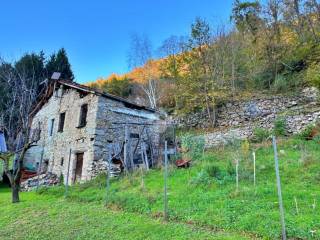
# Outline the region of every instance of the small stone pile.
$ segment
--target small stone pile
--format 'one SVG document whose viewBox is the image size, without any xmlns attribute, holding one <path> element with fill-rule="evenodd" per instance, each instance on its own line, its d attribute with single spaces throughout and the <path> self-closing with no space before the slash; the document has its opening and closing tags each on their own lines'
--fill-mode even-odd
<svg viewBox="0 0 320 240">
<path fill-rule="evenodd" d="M 30 178 L 25 181 L 21 182 L 21 190 L 24 191 L 29 191 L 33 190 L 37 187 L 38 183 L 38 178 L 39 180 L 39 186 L 53 186 L 59 184 L 59 180 L 58 176 L 52 173 L 44 173 L 46 174 L 41 174 L 41 175 Z"/>
</svg>

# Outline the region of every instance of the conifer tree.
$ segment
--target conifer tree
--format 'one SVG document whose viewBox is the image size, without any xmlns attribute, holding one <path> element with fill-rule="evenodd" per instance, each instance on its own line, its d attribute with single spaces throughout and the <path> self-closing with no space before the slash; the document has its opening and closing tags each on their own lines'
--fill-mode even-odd
<svg viewBox="0 0 320 240">
<path fill-rule="evenodd" d="M 56 55 L 55 53 L 51 55 L 49 60 L 46 65 L 47 72 L 48 74 L 48 78 L 50 78 L 54 72 L 60 72 L 61 74 L 61 79 L 64 79 L 73 81 L 74 79 L 74 75 L 71 68 L 66 51 L 64 48 L 61 48 Z"/>
</svg>

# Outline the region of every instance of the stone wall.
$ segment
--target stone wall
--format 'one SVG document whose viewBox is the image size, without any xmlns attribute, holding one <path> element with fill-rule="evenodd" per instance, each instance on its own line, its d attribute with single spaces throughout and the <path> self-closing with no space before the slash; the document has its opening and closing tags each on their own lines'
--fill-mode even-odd
<svg viewBox="0 0 320 240">
<path fill-rule="evenodd" d="M 97 123 L 96 130 L 97 134 L 95 138 L 94 147 L 95 154 L 92 169 L 96 172 L 106 169 L 106 161 L 104 161 L 105 157 L 109 155 L 107 147 L 109 143 L 119 144 L 121 146 L 125 140 L 125 127 L 127 126 L 129 134 L 138 134 L 141 138 L 147 142 L 150 138 L 154 147 L 156 150 L 159 143 L 159 138 L 161 130 L 161 122 L 157 113 L 153 113 L 147 110 L 130 108 L 126 107 L 124 103 L 118 102 L 105 98 L 99 98 L 98 107 L 96 123 Z M 133 148 L 137 145 L 138 146 L 136 151 L 139 155 L 140 153 L 139 145 L 136 139 L 131 139 L 131 145 Z M 156 151 L 153 156 L 156 161 L 158 158 L 158 153 Z"/>
<path fill-rule="evenodd" d="M 316 121 L 320 116 L 320 106 L 318 102 L 318 95 L 316 89 L 304 89 L 299 96 L 269 96 L 253 98 L 249 100 L 237 101 L 231 101 L 220 106 L 217 112 L 217 126 L 209 133 L 204 135 L 208 147 L 224 144 L 232 138 L 247 138 L 252 136 L 253 130 L 255 128 L 263 128 L 271 130 L 274 126 L 274 121 L 279 117 L 283 117 L 286 122 L 287 130 L 289 134 L 297 133 L 304 129 L 306 126 Z M 210 126 L 206 112 L 200 112 L 176 119 L 175 120 L 179 127 L 186 128 L 209 128 Z"/>
<path fill-rule="evenodd" d="M 48 165 L 47 170 L 59 176 L 63 174 L 65 182 L 67 176 L 69 157 L 70 159 L 69 183 L 73 182 L 73 177 L 76 165 L 76 153 L 83 152 L 84 154 L 82 175 L 81 180 L 84 181 L 91 179 L 91 174 L 88 170 L 93 156 L 93 140 L 95 136 L 97 108 L 98 96 L 91 94 L 83 96 L 73 89 L 64 89 L 62 92 L 62 86 L 36 114 L 32 122 L 32 128 L 36 129 L 39 125 L 41 130 L 40 139 L 35 146 L 28 150 L 25 157 L 24 164 L 36 166 L 40 164 L 42 152 L 43 156 L 42 165 Z M 85 127 L 79 128 L 80 109 L 82 104 L 88 104 L 87 123 Z M 63 132 L 58 132 L 59 114 L 66 112 Z M 54 120 L 52 135 L 50 137 L 50 127 L 52 119 Z M 72 152 L 70 156 L 70 148 Z"/>
<path fill-rule="evenodd" d="M 47 171 L 58 176 L 63 175 L 65 183 L 69 166 L 69 184 L 73 182 L 76 169 L 76 159 L 77 153 L 83 153 L 83 162 L 82 173 L 80 181 L 87 181 L 94 177 L 100 172 L 106 170 L 106 160 L 109 154 L 107 145 L 111 142 L 123 142 L 125 125 L 120 123 L 125 123 L 150 124 L 143 132 L 144 137 L 150 136 L 154 145 L 159 144 L 159 130 L 158 125 L 152 125 L 159 120 L 159 114 L 118 100 L 95 94 L 91 92 L 84 93 L 75 89 L 61 85 L 60 87 L 40 110 L 35 115 L 32 122 L 32 129 L 41 128 L 40 138 L 36 144 L 27 151 L 24 161 L 25 166 L 34 166 L 36 169 L 42 159 L 42 170 L 44 165 L 47 165 Z M 88 109 L 86 123 L 84 127 L 79 127 L 80 109 L 83 104 L 88 104 Z M 64 128 L 62 132 L 58 132 L 59 117 L 61 113 L 65 113 Z M 130 125 L 130 133 L 141 134 L 143 126 L 139 125 Z M 54 119 L 52 135 L 50 135 L 50 123 Z"/>
</svg>

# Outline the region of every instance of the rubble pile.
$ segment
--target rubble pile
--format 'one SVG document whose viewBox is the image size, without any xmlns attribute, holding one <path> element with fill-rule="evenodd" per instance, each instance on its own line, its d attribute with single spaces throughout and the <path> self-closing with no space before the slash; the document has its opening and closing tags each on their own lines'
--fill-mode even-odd
<svg viewBox="0 0 320 240">
<path fill-rule="evenodd" d="M 296 134 L 304 130 L 307 126 L 311 125 L 320 120 L 320 111 L 319 92 L 313 88 L 306 88 L 299 95 L 293 96 L 262 96 L 249 99 L 229 101 L 221 105 L 217 110 L 217 114 L 216 125 L 214 129 L 208 133 L 202 135 L 205 140 L 205 147 L 208 148 L 227 144 L 234 139 L 245 139 L 251 137 L 255 128 L 261 128 L 269 130 L 273 130 L 276 119 L 283 119 L 285 122 L 287 134 Z M 207 115 L 206 111 L 203 111 L 172 119 L 179 127 L 188 129 L 191 128 L 210 128 L 211 123 Z"/>
<path fill-rule="evenodd" d="M 41 174 L 41 175 L 30 178 L 25 181 L 21 182 L 21 190 L 24 191 L 29 191 L 33 190 L 37 187 L 38 183 L 38 179 L 39 181 L 39 186 L 53 186 L 59 184 L 59 177 L 56 175 L 52 173 L 44 173 L 46 174 Z"/>
</svg>

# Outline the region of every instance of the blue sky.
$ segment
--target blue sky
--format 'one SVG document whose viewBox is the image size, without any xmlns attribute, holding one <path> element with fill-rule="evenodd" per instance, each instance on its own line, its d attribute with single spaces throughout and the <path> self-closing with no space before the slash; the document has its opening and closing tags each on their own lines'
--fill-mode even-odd
<svg viewBox="0 0 320 240">
<path fill-rule="evenodd" d="M 148 0 L 113 0 L 31 0 L 6 0 L 1 2 L 0 9 L 0 56 L 12 61 L 19 58 L 23 53 L 43 50 L 48 55 L 62 47 L 66 48 L 77 81 L 82 83 L 92 81 L 101 76 L 107 76 L 112 73 L 124 73 L 128 71 L 127 60 L 127 53 L 130 46 L 130 36 L 135 33 L 148 36 L 154 47 L 158 47 L 164 39 L 172 35 L 187 35 L 191 24 L 196 16 L 201 16 L 212 24 L 227 23 L 231 12 L 232 0 Z"/>
</svg>

